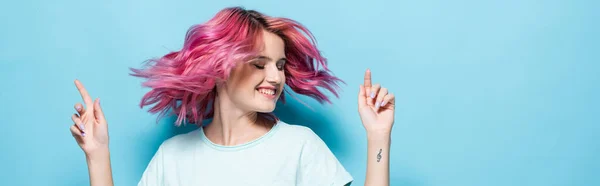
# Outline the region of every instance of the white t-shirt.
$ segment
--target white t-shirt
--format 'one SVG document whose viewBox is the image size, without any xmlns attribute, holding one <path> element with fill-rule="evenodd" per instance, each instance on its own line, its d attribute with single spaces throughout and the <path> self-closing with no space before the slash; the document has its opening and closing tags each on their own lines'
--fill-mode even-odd
<svg viewBox="0 0 600 186">
<path fill-rule="evenodd" d="M 248 143 L 235 146 L 224 146 L 212 143 L 205 135 L 201 127 L 188 133 L 175 136 L 162 143 L 144 172 L 138 186 L 227 186 L 231 185 L 258 186 L 342 186 L 351 183 L 354 178 L 346 171 L 323 141 L 310 128 L 297 125 L 291 125 L 280 120 L 271 130 L 261 137 Z"/>
</svg>

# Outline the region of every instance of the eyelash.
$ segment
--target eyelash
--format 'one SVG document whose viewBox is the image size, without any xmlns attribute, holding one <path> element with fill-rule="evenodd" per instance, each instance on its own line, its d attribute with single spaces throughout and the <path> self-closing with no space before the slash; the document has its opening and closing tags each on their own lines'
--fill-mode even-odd
<svg viewBox="0 0 600 186">
<path fill-rule="evenodd" d="M 258 69 L 264 69 L 264 66 L 260 66 L 256 64 L 253 65 Z M 283 70 L 283 69 L 285 65 L 282 64 L 280 68 L 278 65 L 278 70 Z"/>
<path fill-rule="evenodd" d="M 254 66 L 259 69 L 264 69 L 264 66 L 260 66 L 255 64 Z"/>
</svg>

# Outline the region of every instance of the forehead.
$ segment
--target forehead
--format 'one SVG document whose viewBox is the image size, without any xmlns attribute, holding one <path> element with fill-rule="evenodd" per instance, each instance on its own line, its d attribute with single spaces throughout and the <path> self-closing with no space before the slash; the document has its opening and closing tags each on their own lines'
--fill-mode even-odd
<svg viewBox="0 0 600 186">
<path fill-rule="evenodd" d="M 261 55 L 267 56 L 273 59 L 277 59 L 286 57 L 285 56 L 285 45 L 283 39 L 279 36 L 273 33 L 267 31 L 263 31 L 262 34 L 262 46 L 260 52 Z"/>
</svg>

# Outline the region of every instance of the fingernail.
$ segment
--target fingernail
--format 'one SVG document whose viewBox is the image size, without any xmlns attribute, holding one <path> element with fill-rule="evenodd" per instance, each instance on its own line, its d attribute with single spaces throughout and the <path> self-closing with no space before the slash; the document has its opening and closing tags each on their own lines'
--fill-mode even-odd
<svg viewBox="0 0 600 186">
<path fill-rule="evenodd" d="M 82 136 L 85 137 L 85 132 L 84 133 L 83 131 Z"/>
<path fill-rule="evenodd" d="M 383 102 L 382 102 L 381 106 L 386 106 L 384 105 L 388 102 L 385 101 Z"/>
<path fill-rule="evenodd" d="M 370 96 L 371 98 L 375 98 L 375 93 L 373 91 Z"/>
<path fill-rule="evenodd" d="M 380 102 L 377 102 L 375 105 L 375 106 L 377 110 L 380 106 Z"/>
<path fill-rule="evenodd" d="M 80 128 L 83 132 L 85 129 L 85 128 L 83 124 L 80 124 Z"/>
<path fill-rule="evenodd" d="M 77 105 L 76 108 L 77 111 L 80 111 L 81 110 L 81 106 L 79 105 Z"/>
</svg>

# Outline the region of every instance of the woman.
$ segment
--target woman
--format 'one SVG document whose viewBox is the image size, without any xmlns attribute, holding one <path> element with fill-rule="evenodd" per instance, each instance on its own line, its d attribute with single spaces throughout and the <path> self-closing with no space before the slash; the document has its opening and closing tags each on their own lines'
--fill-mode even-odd
<svg viewBox="0 0 600 186">
<path fill-rule="evenodd" d="M 298 23 L 290 19 L 270 17 L 255 11 L 235 7 L 222 10 L 206 23 L 194 26 L 188 31 L 182 50 L 170 53 L 161 58 L 150 61 L 146 69 L 133 69 L 133 75 L 148 80 L 143 85 L 152 88 L 142 99 L 140 107 L 153 105 L 149 112 L 164 114 L 171 112 L 178 116 L 176 126 L 186 122 L 198 125 L 198 129 L 188 133 L 175 136 L 163 142 L 145 170 L 138 185 L 348 185 L 354 180 L 338 161 L 323 141 L 309 128 L 285 123 L 271 114 L 280 98 L 285 102 L 283 93 L 285 83 L 296 93 L 310 96 L 321 102 L 329 102 L 328 98 L 316 87 L 325 88 L 336 95 L 337 83 L 342 81 L 328 73 L 326 62 L 317 49 L 313 37 L 308 30 Z M 358 101 L 359 114 L 368 136 L 368 165 L 365 185 L 389 185 L 389 153 L 391 129 L 394 121 L 394 96 L 381 86 L 371 84 L 370 71 L 366 70 L 364 85 L 360 86 Z M 74 106 L 78 113 L 71 116 L 74 123 L 70 130 L 86 155 L 91 185 L 112 185 L 107 124 L 99 100 L 93 101 L 80 81 L 74 80 L 86 107 L 78 103 Z M 209 124 L 202 126 L 203 119 L 212 119 Z M 319 70 L 320 65 L 326 70 Z"/>
</svg>

